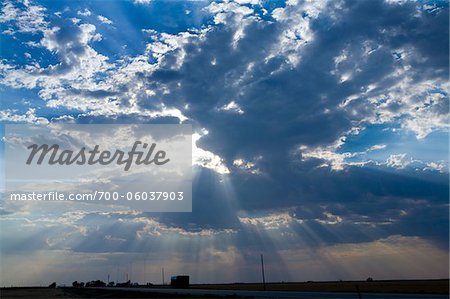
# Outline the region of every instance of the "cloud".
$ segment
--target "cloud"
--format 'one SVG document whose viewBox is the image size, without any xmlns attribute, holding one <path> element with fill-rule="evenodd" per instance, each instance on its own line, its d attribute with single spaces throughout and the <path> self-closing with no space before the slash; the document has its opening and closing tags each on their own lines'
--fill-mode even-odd
<svg viewBox="0 0 450 299">
<path fill-rule="evenodd" d="M 398 168 L 404 168 L 410 164 L 412 163 L 412 159 L 407 157 L 407 154 L 403 153 L 405 154 L 391 155 L 386 162 L 387 166 Z"/>
<path fill-rule="evenodd" d="M 16 30 L 21 33 L 28 33 L 35 34 L 40 33 L 42 29 L 47 27 L 49 25 L 45 19 L 45 13 L 46 9 L 39 5 L 35 5 L 28 1 L 24 1 L 23 4 L 24 8 L 22 9 L 18 8 L 13 2 L 7 1 L 4 2 L 1 10 L 0 19 L 0 23 L 4 23 L 13 33 Z"/>
<path fill-rule="evenodd" d="M 13 111 L 9 110 L 0 111 L 0 120 L 4 121 L 13 122 L 28 123 L 45 125 L 49 123 L 49 121 L 45 118 L 36 116 L 35 111 L 35 109 L 31 108 L 24 114 L 15 114 Z"/>
<path fill-rule="evenodd" d="M 433 162 L 429 162 L 431 163 L 427 163 L 427 169 L 432 169 L 437 170 L 443 173 L 448 172 L 449 172 L 448 165 L 448 163 L 442 162 L 437 162 L 439 163 Z"/>
<path fill-rule="evenodd" d="M 262 155 L 258 157 L 254 158 L 253 161 L 247 161 L 243 159 L 237 159 L 233 161 L 233 166 L 243 171 L 253 174 L 258 175 L 262 174 L 261 170 L 257 167 L 257 164 L 259 160 L 263 159 Z"/>
<path fill-rule="evenodd" d="M 97 18 L 100 22 L 105 24 L 112 25 L 113 23 L 112 21 L 105 17 L 101 15 L 98 15 Z"/>
<path fill-rule="evenodd" d="M 147 5 L 151 3 L 151 0 L 134 0 L 134 3 L 139 5 L 139 4 L 143 5 Z"/>
<path fill-rule="evenodd" d="M 92 12 L 88 9 L 86 8 L 82 11 L 77 11 L 77 15 L 83 16 L 88 17 L 86 16 L 91 16 Z"/>
<path fill-rule="evenodd" d="M 300 219 L 296 219 L 287 213 L 275 213 L 268 216 L 256 217 L 240 217 L 239 220 L 242 223 L 246 225 L 261 226 L 265 229 L 278 229 L 283 226 L 287 226 L 293 222 L 297 222 L 302 223 Z"/>
<path fill-rule="evenodd" d="M 448 6 L 437 3 L 432 6 L 410 1 L 375 1 L 289 1 L 280 7 L 272 8 L 259 1 L 214 2 L 201 7 L 189 7 L 190 15 L 208 14 L 208 19 L 198 28 L 162 31 L 156 26 L 134 27 L 138 40 L 126 32 L 135 47 L 122 56 L 107 52 L 112 36 L 83 21 L 58 20 L 46 21 L 43 8 L 17 7 L 7 1 L 0 16 L 10 34 L 17 30 L 38 35 L 35 39 L 24 41 L 33 58 L 40 55 L 30 49 L 42 51 L 53 58 L 46 64 L 1 62 L 2 85 L 9 90 L 36 90 L 36 99 L 44 101 L 44 106 L 57 114 L 52 122 L 97 123 L 192 123 L 195 132 L 193 143 L 193 213 L 125 215 L 92 213 L 71 221 L 81 225 L 55 231 L 56 236 L 70 234 L 66 240 L 41 232 L 48 242 L 33 240 L 39 248 L 94 253 L 154 250 L 156 256 L 170 248 L 176 251 L 167 262 L 195 272 L 191 259 L 201 260 L 201 255 L 238 265 L 264 248 L 281 268 L 273 266 L 274 276 L 283 278 L 283 264 L 296 276 L 301 267 L 314 270 L 304 279 L 317 279 L 326 272 L 330 279 L 357 278 L 384 274 L 369 258 L 375 256 L 377 265 L 387 263 L 403 274 L 431 276 L 444 273 L 439 263 L 448 251 L 448 161 L 418 157 L 406 150 L 398 150 L 392 145 L 410 136 L 425 145 L 435 133 L 448 132 Z M 11 109 L 0 114 L 5 120 L 38 122 L 42 117 L 39 109 L 18 111 Z M 386 133 L 369 134 L 374 125 L 396 133 L 394 142 Z M 400 257 L 405 251 L 422 266 L 415 268 Z M 251 274 L 253 264 L 249 262 L 239 269 L 243 276 Z M 30 10 L 39 12 L 40 26 L 29 18 Z M 430 250 L 433 261 L 430 267 L 422 253 Z M 91 12 L 86 9 L 76 14 L 89 17 Z M 383 259 L 374 253 L 381 251 L 387 254 Z M 135 4 L 147 4 L 151 1 L 136 1 Z M 116 26 L 121 26 L 120 19 L 114 19 Z M 344 265 L 353 265 L 343 272 Z"/>
<path fill-rule="evenodd" d="M 224 111 L 232 113 L 243 114 L 244 114 L 244 112 L 238 104 L 234 101 L 230 101 L 229 103 L 219 108 L 220 111 Z"/>
<path fill-rule="evenodd" d="M 193 165 L 197 165 L 206 168 L 211 169 L 220 174 L 226 174 L 230 173 L 228 168 L 220 157 L 211 152 L 202 149 L 197 146 L 197 141 L 199 141 L 202 136 L 198 133 L 194 133 L 192 138 L 193 140 Z"/>
</svg>

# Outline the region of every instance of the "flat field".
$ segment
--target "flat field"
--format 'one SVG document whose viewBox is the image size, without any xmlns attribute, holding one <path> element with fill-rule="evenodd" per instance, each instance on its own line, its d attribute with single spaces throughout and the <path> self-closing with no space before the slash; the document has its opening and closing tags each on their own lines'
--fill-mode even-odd
<svg viewBox="0 0 450 299">
<path fill-rule="evenodd" d="M 262 284 L 254 283 L 235 283 L 231 284 L 196 284 L 190 286 L 192 293 L 178 294 L 171 293 L 169 286 L 156 286 L 152 288 L 117 289 L 113 287 L 104 289 L 84 288 L 64 288 L 22 287 L 0 288 L 0 299 L 7 299 L 30 298 L 36 299 L 79 298 L 149 298 L 155 299 L 172 298 L 186 298 L 195 299 L 218 298 L 225 298 L 217 295 L 219 291 L 215 294 L 214 290 L 250 291 L 244 296 L 231 295 L 224 296 L 227 298 L 242 298 L 257 297 L 265 293 L 252 291 L 261 291 L 263 288 Z M 449 295 L 449 279 L 441 279 L 439 280 L 413 280 L 391 281 L 371 281 L 373 282 L 359 281 L 316 282 L 266 283 L 266 291 L 279 291 L 273 294 L 288 293 L 295 297 L 298 292 L 313 292 L 316 294 L 327 292 L 346 293 L 351 295 L 359 293 L 366 294 L 371 293 L 375 294 L 378 293 L 401 294 L 421 294 L 425 297 L 430 297 L 426 294 Z M 211 294 L 203 292 L 199 289 L 207 290 L 211 290 Z M 236 294 L 245 294 L 245 292 L 240 293 Z"/>
<path fill-rule="evenodd" d="M 177 299 L 183 299 L 187 298 L 192 299 L 201 299 L 222 298 L 224 297 L 204 296 L 176 295 L 174 294 L 163 294 L 155 292 L 146 292 L 144 293 L 131 291 L 117 290 L 113 288 L 105 290 L 86 288 L 58 288 L 54 289 L 35 287 L 19 287 L 15 288 L 0 288 L 0 299 L 20 299 L 24 298 L 35 299 L 59 299 L 92 298 L 109 298 L 107 299 L 135 298 L 168 299 L 166 298 Z"/>
<path fill-rule="evenodd" d="M 266 291 L 273 291 L 328 292 L 357 292 L 358 290 L 363 293 L 401 293 L 434 294 L 449 294 L 449 279 L 437 279 L 435 280 L 391 280 L 367 282 L 368 281 L 349 281 L 327 282 L 297 282 L 275 283 L 266 283 Z M 191 285 L 191 288 L 229 290 L 250 290 L 254 291 L 263 289 L 262 283 L 234 283 L 232 284 L 201 284 Z"/>
</svg>

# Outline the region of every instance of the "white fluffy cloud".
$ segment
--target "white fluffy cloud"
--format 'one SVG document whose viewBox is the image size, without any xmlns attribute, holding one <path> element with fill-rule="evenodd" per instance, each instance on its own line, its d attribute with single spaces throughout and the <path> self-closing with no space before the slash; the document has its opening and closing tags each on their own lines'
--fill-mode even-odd
<svg viewBox="0 0 450 299">
<path fill-rule="evenodd" d="M 114 23 L 111 20 L 104 16 L 100 15 L 98 15 L 97 18 L 100 22 L 106 24 L 111 25 Z"/>
<path fill-rule="evenodd" d="M 86 8 L 82 11 L 78 11 L 77 13 L 78 15 L 88 17 L 86 16 L 91 16 L 92 12 L 88 9 Z"/>
<path fill-rule="evenodd" d="M 406 153 L 402 153 L 404 154 L 389 155 L 391 156 L 387 159 L 386 164 L 391 167 L 398 168 L 404 168 L 410 164 L 412 163 L 412 159 L 409 157 L 408 157 Z"/>
<path fill-rule="evenodd" d="M 230 101 L 228 104 L 226 104 L 219 108 L 220 111 L 225 111 L 233 113 L 242 114 L 244 114 L 244 112 L 240 106 L 234 101 Z"/>
<path fill-rule="evenodd" d="M 46 9 L 41 6 L 32 4 L 30 1 L 24 1 L 23 4 L 25 6 L 24 9 L 20 9 L 13 4 L 13 2 L 5 1 L 1 9 L 0 19 L 0 23 L 6 23 L 14 21 L 16 27 L 18 32 L 23 33 L 28 33 L 35 34 L 41 32 L 43 28 L 46 28 L 48 24 L 45 18 L 45 13 Z M 14 32 L 14 29 L 8 28 L 9 32 Z"/>
<path fill-rule="evenodd" d="M 151 0 L 134 0 L 135 5 L 136 4 L 139 4 L 146 5 L 151 3 Z"/>
</svg>

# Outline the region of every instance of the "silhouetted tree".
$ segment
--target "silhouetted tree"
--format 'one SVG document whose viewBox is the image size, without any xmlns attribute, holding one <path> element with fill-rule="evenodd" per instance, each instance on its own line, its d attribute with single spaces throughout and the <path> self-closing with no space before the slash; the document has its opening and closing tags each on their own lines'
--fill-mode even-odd
<svg viewBox="0 0 450 299">
<path fill-rule="evenodd" d="M 97 281 L 91 281 L 86 283 L 86 287 L 105 287 L 106 285 L 106 283 L 100 280 L 95 280 Z"/>
<path fill-rule="evenodd" d="M 72 285 L 75 289 L 76 288 L 84 287 L 84 282 L 77 283 L 79 282 L 75 281 L 72 283 Z"/>
<path fill-rule="evenodd" d="M 129 287 L 131 286 L 131 282 L 129 279 L 127 282 L 121 283 L 117 283 L 116 286 L 119 287 Z"/>
</svg>

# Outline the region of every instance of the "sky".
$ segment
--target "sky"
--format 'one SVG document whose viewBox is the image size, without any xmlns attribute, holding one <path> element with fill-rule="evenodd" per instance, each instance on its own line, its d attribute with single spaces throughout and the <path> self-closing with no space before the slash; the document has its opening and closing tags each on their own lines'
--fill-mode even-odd
<svg viewBox="0 0 450 299">
<path fill-rule="evenodd" d="M 189 274 L 193 283 L 260 282 L 259 254 L 264 254 L 267 281 L 339 280 L 441 278 L 448 277 L 449 205 L 449 134 L 449 9 L 447 1 L 373 0 L 304 1 L 290 0 L 163 1 L 153 0 L 113 1 L 6 1 L 1 2 L 0 120 L 4 123 L 48 124 L 53 123 L 97 124 L 102 123 L 193 124 L 193 211 L 189 213 L 145 213 L 124 208 L 75 204 L 58 211 L 42 205 L 15 204 L 2 199 L 0 207 L 1 285 L 46 285 L 54 281 L 60 284 L 97 279 L 124 281 L 127 274 L 133 281 L 161 283 L 161 267 L 167 275 Z"/>
</svg>

